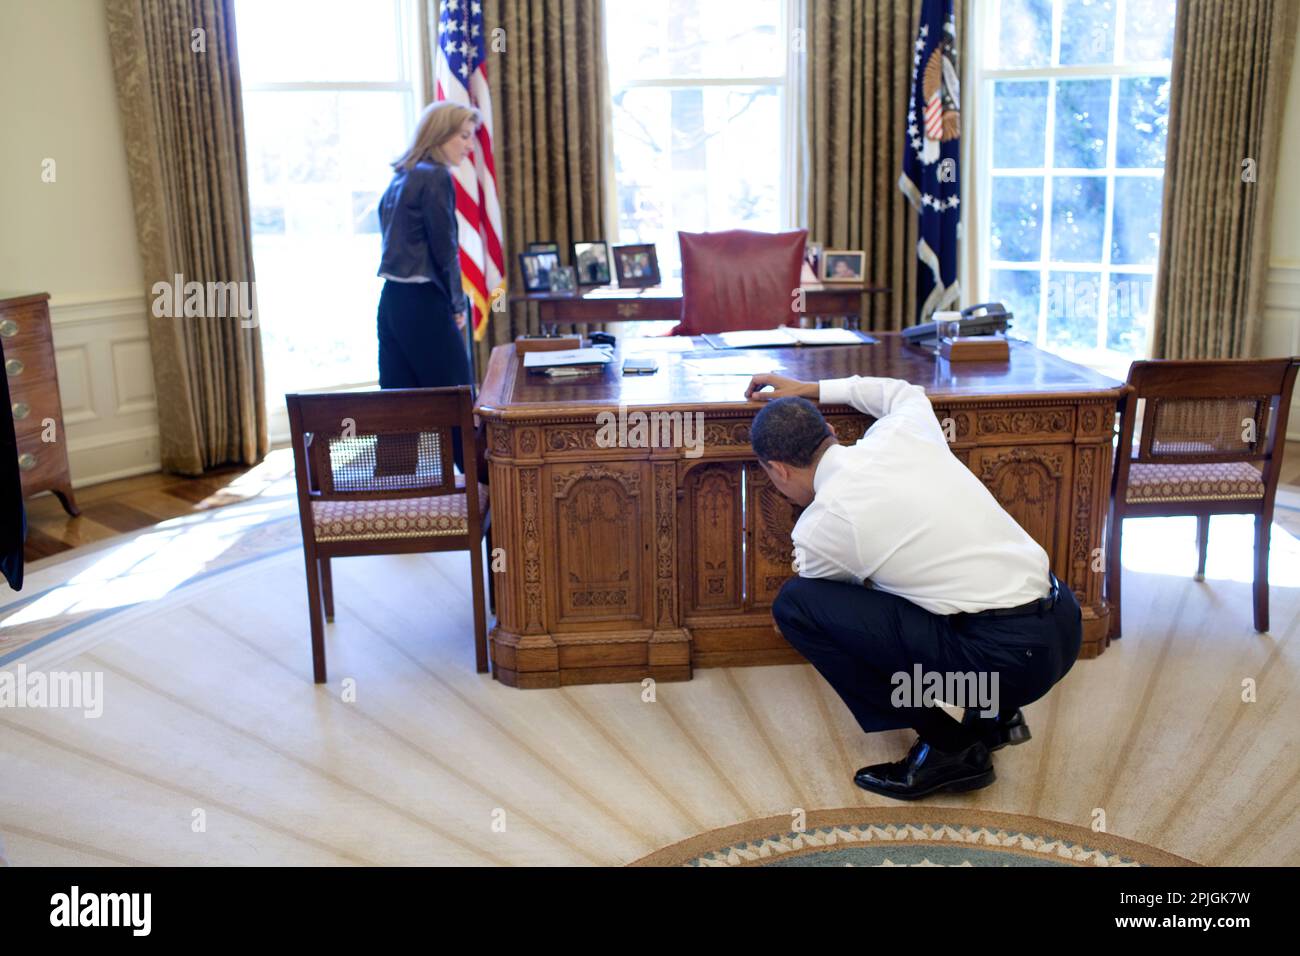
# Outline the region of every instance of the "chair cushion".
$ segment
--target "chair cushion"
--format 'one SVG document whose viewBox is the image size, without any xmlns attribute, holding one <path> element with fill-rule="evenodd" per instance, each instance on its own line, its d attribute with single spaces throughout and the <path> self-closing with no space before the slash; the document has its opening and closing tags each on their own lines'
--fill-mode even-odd
<svg viewBox="0 0 1300 956">
<path fill-rule="evenodd" d="M 468 533 L 467 496 L 462 493 L 411 498 L 329 500 L 312 502 L 315 540 L 319 542 L 376 540 L 463 535 Z M 478 483 L 480 514 L 485 514 L 488 506 L 488 491 L 486 486 Z"/>
<path fill-rule="evenodd" d="M 1125 500 L 1130 503 L 1211 500 L 1252 499 L 1263 497 L 1265 488 L 1259 471 L 1246 462 L 1223 463 L 1163 464 L 1133 463 L 1129 465 L 1129 481 Z"/>
<path fill-rule="evenodd" d="M 706 233 L 679 232 L 682 272 L 682 320 L 674 330 L 675 335 L 691 335 L 747 329 L 765 329 L 795 323 L 799 316 L 791 310 L 793 292 L 799 288 L 807 235 L 806 229 L 776 234 L 737 229 Z"/>
</svg>

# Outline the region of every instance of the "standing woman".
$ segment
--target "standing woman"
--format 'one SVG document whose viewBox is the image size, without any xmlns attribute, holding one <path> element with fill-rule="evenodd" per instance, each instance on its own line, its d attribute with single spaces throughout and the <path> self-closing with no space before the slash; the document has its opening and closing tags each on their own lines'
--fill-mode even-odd
<svg viewBox="0 0 1300 956">
<path fill-rule="evenodd" d="M 468 314 L 468 301 L 462 286 L 453 172 L 470 152 L 475 132 L 481 121 L 477 110 L 449 101 L 439 101 L 428 106 L 421 115 L 411 146 L 393 165 L 395 173 L 379 204 L 383 249 L 378 273 L 384 280 L 377 315 L 379 382 L 381 388 L 435 387 L 474 384 L 463 334 Z M 456 466 L 465 471 L 458 428 L 452 433 Z"/>
</svg>

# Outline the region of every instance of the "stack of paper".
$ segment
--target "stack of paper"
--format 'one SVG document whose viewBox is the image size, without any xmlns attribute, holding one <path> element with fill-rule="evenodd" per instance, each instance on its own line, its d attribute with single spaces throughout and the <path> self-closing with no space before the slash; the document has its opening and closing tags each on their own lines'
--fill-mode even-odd
<svg viewBox="0 0 1300 956">
<path fill-rule="evenodd" d="M 786 347 L 801 345 L 856 345 L 876 342 L 873 338 L 853 330 L 838 328 L 807 329 L 788 327 L 778 327 L 774 329 L 737 331 L 707 334 L 705 338 L 716 348 L 726 349 L 737 348 Z"/>
<path fill-rule="evenodd" d="M 529 370 L 559 367 L 586 366 L 608 364 L 611 360 L 608 350 L 594 348 L 547 351 L 533 351 L 524 354 L 524 367 Z"/>
</svg>

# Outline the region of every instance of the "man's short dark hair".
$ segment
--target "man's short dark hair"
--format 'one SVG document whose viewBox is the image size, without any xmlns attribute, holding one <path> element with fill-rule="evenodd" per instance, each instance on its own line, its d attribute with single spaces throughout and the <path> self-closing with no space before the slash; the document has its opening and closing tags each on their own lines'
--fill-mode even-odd
<svg viewBox="0 0 1300 956">
<path fill-rule="evenodd" d="M 796 467 L 805 467 L 811 464 L 818 448 L 829 435 L 828 427 L 817 406 L 803 397 L 786 397 L 772 400 L 756 415 L 750 430 L 751 444 L 758 458 L 766 462 L 780 462 Z"/>
</svg>

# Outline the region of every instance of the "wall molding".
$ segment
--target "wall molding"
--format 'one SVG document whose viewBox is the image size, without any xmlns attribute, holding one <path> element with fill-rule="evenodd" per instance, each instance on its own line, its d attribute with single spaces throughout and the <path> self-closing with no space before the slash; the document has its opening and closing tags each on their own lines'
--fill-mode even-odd
<svg viewBox="0 0 1300 956">
<path fill-rule="evenodd" d="M 160 470 L 160 446 L 149 339 L 147 298 L 140 294 L 107 294 L 102 296 L 50 297 L 50 317 L 73 488 Z"/>
<path fill-rule="evenodd" d="M 1264 296 L 1264 306 L 1260 339 L 1259 356 L 1300 356 L 1300 263 L 1273 264 L 1269 271 Z M 1300 386 L 1298 386 L 1292 402 L 1286 437 L 1291 441 L 1300 441 Z"/>
</svg>

